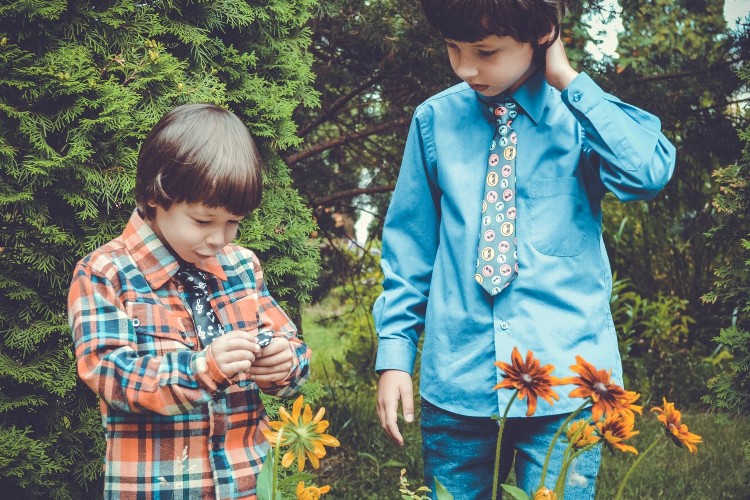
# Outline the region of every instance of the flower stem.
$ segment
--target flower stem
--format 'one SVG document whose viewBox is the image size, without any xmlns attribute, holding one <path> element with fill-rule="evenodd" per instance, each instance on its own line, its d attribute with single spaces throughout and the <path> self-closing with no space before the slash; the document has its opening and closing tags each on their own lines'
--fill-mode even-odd
<svg viewBox="0 0 750 500">
<path fill-rule="evenodd" d="M 274 453 L 273 467 L 272 484 L 272 495 L 271 499 L 276 500 L 278 488 L 277 489 L 278 479 L 278 467 L 280 452 L 280 446 L 282 439 L 282 435 L 284 430 L 283 426 L 279 431 L 275 448 Z"/>
<path fill-rule="evenodd" d="M 619 486 L 615 499 L 617 500 L 621 499 L 626 484 L 633 471 L 640 462 L 660 441 L 659 437 L 657 436 L 653 443 L 642 453 L 638 457 L 628 470 Z"/>
<path fill-rule="evenodd" d="M 504 413 L 500 421 L 497 439 L 495 459 L 493 481 L 492 500 L 497 500 L 498 484 L 499 480 L 498 476 L 499 472 L 502 438 L 504 432 L 504 428 L 508 413 L 511 406 L 518 394 L 518 390 L 516 390 L 506 406 Z"/>
<path fill-rule="evenodd" d="M 541 489 L 545 485 L 545 481 L 549 463 L 554 447 L 560 435 L 572 419 L 576 416 L 591 402 L 591 398 L 586 398 L 582 405 L 570 414 L 558 429 L 555 434 L 551 442 L 546 455 L 541 475 L 540 485 L 537 489 Z"/>
</svg>

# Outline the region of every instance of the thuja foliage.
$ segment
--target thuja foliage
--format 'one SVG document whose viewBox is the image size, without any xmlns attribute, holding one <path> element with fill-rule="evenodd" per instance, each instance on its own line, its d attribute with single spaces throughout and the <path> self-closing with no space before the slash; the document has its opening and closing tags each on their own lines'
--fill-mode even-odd
<svg viewBox="0 0 750 500">
<path fill-rule="evenodd" d="M 317 250 L 307 242 L 315 224 L 291 183 L 288 170 L 275 151 L 298 144 L 292 113 L 297 107 L 317 105 L 308 51 L 310 32 L 304 27 L 314 3 L 310 0 L 225 1 L 217 2 L 170 0 L 55 1 L 27 0 L 0 4 L 0 489 L 7 498 L 82 498 L 99 496 L 103 457 L 102 431 L 93 395 L 77 383 L 70 335 L 66 317 L 66 293 L 75 262 L 88 252 L 120 233 L 134 206 L 132 195 L 138 146 L 158 118 L 175 105 L 191 102 L 210 102 L 228 107 L 244 120 L 260 143 L 267 165 L 264 200 L 260 210 L 243 225 L 240 242 L 259 251 L 271 289 L 293 313 L 313 285 L 318 269 Z"/>
<path fill-rule="evenodd" d="M 732 251 L 727 255 L 723 264 L 716 272 L 716 280 L 713 290 L 704 296 L 704 300 L 711 302 L 719 301 L 729 305 L 734 311 L 731 324 L 722 330 L 716 339 L 727 353 L 726 369 L 710 383 L 711 394 L 704 399 L 715 407 L 723 411 L 725 415 L 750 414 L 750 125 L 738 132 L 745 145 L 742 158 L 734 164 L 718 169 L 714 174 L 721 188 L 713 203 L 720 216 L 718 225 L 707 235 L 711 238 L 729 242 Z M 750 84 L 750 67 L 744 65 L 739 71 L 741 78 Z"/>
</svg>

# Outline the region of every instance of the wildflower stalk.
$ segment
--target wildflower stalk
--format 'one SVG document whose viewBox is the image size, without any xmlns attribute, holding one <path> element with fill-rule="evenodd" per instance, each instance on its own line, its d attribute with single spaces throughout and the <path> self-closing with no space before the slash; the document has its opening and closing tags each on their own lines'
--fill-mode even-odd
<svg viewBox="0 0 750 500">
<path fill-rule="evenodd" d="M 578 456 L 596 446 L 596 443 L 587 445 L 579 449 L 574 449 L 574 444 L 583 433 L 591 419 L 590 417 L 571 437 L 565 451 L 560 473 L 553 491 L 560 499 L 564 498 L 565 479 L 567 475 L 570 466 Z"/>
<path fill-rule="evenodd" d="M 554 447 L 560 435 L 574 417 L 576 416 L 592 401 L 590 397 L 583 402 L 583 404 L 570 414 L 558 429 L 553 437 L 547 452 L 543 466 L 539 488 L 540 489 L 544 486 L 549 463 Z"/>
<path fill-rule="evenodd" d="M 617 500 L 621 499 L 624 491 L 625 486 L 629 478 L 636 467 L 640 462 L 660 441 L 658 436 L 651 445 L 642 453 L 638 457 L 631 466 L 625 475 L 618 489 L 615 499 Z"/>
<path fill-rule="evenodd" d="M 506 406 L 504 413 L 500 421 L 499 426 L 496 448 L 493 482 L 492 500 L 496 500 L 497 498 L 498 487 L 499 477 L 498 479 L 501 453 L 502 435 L 503 437 L 505 423 L 507 419 L 507 415 L 512 404 L 518 394 L 518 390 L 516 390 Z"/>
<path fill-rule="evenodd" d="M 278 439 L 274 448 L 273 470 L 272 481 L 272 495 L 271 500 L 276 500 L 277 496 L 278 488 L 277 489 L 278 481 L 278 469 L 280 453 L 280 445 L 282 441 L 284 426 L 278 431 Z"/>
</svg>

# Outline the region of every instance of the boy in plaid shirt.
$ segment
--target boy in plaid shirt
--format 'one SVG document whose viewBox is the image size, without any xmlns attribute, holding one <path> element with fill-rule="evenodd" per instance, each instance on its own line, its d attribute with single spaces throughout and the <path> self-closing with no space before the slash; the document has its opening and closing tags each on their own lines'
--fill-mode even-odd
<svg viewBox="0 0 750 500">
<path fill-rule="evenodd" d="M 104 495 L 106 499 L 186 498 L 256 499 L 256 478 L 269 447 L 261 432 L 266 416 L 258 390 L 285 397 L 294 395 L 308 377 L 310 350 L 297 336 L 297 329 L 267 290 L 259 260 L 252 251 L 232 244 L 241 220 L 260 204 L 262 163 L 250 134 L 236 115 L 212 104 L 193 104 L 176 107 L 157 123 L 140 150 L 136 181 L 136 209 L 122 235 L 99 248 L 77 263 L 69 295 L 69 321 L 74 337 L 78 375 L 98 395 L 107 440 Z M 178 272 L 189 267 L 206 279 L 208 303 L 194 310 Z M 209 307 L 219 321 L 216 336 L 196 335 L 197 312 Z M 261 332 L 273 332 L 271 343 L 261 349 L 256 337 Z"/>
</svg>

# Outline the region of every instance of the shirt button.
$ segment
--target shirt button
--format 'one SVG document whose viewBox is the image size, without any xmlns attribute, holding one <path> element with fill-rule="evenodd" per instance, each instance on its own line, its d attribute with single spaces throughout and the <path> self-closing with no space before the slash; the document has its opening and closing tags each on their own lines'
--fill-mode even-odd
<svg viewBox="0 0 750 500">
<path fill-rule="evenodd" d="M 214 452 L 219 452 L 221 449 L 221 447 L 220 443 L 214 443 L 212 448 Z"/>
<path fill-rule="evenodd" d="M 582 97 L 582 92 L 580 91 L 575 91 L 573 95 L 573 101 L 576 102 L 580 101 Z"/>
<path fill-rule="evenodd" d="M 502 322 L 500 325 L 501 329 L 503 330 L 507 330 L 509 328 L 509 324 L 506 322 Z"/>
<path fill-rule="evenodd" d="M 186 336 L 186 332 L 182 331 L 184 332 L 180 332 L 181 337 L 184 339 L 186 339 L 187 335 Z"/>
</svg>

